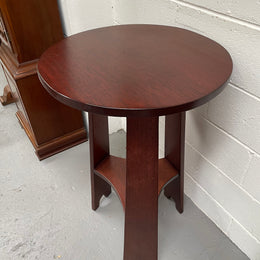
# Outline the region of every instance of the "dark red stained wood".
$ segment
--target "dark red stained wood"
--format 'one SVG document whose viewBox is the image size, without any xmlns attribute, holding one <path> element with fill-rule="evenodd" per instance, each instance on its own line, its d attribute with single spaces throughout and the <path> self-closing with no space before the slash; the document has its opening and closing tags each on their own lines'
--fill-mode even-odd
<svg viewBox="0 0 260 260">
<path fill-rule="evenodd" d="M 53 44 L 63 38 L 63 34 L 57 0 L 28 0 L 24 1 L 10 0 L 1 0 L 0 5 L 7 31 L 8 31 L 8 36 L 11 43 L 12 49 L 15 53 L 11 55 L 20 63 L 30 62 L 39 58 L 44 51 Z"/>
<path fill-rule="evenodd" d="M 104 159 L 109 155 L 109 147 L 108 124 L 108 120 L 107 116 L 98 115 L 89 113 L 89 130 L 90 152 L 91 176 L 91 182 L 92 204 L 92 209 L 95 210 L 99 207 L 99 202 L 102 195 L 108 196 L 111 192 L 111 186 L 99 176 L 94 171 L 95 167 Z"/>
<path fill-rule="evenodd" d="M 127 120 L 127 137 L 126 180 L 125 222 L 124 260 L 132 260 L 136 259 L 149 260 L 157 260 L 158 234 L 158 117 L 147 117 L 141 118 L 129 117 Z"/>
<path fill-rule="evenodd" d="M 109 156 L 100 163 L 96 168 L 95 172 L 101 176 L 108 182 L 111 184 L 117 193 L 119 197 L 124 208 L 125 208 L 125 198 L 126 178 L 126 160 L 123 158 L 116 157 L 112 156 Z"/>
<path fill-rule="evenodd" d="M 58 100 L 77 109 L 108 115 L 123 116 L 154 116 L 170 114 L 187 110 L 203 104 L 218 94 L 229 77 L 232 70 L 232 61 L 227 51 L 217 43 L 205 37 L 190 31 L 174 27 L 153 25 L 121 25 L 92 30 L 69 37 L 48 49 L 42 56 L 38 65 L 38 75 L 45 88 Z"/>
<path fill-rule="evenodd" d="M 157 260 L 158 228 L 158 194 L 165 185 L 165 196 L 174 198 L 178 211 L 183 212 L 183 192 L 185 116 L 185 111 L 205 103 L 218 94 L 223 88 L 232 71 L 232 61 L 227 51 L 217 43 L 205 37 L 183 29 L 165 26 L 149 25 L 123 25 L 97 29 L 74 35 L 49 48 L 42 56 L 38 65 L 38 76 L 46 90 L 54 97 L 60 101 L 75 108 L 89 112 L 91 168 L 92 196 L 92 208 L 97 209 L 101 195 L 109 195 L 111 188 L 107 182 L 114 186 L 125 208 L 125 235 L 124 260 Z M 126 160 L 116 158 L 109 155 L 108 128 L 107 117 L 101 115 L 127 116 L 127 156 Z M 165 146 L 165 159 L 158 160 L 158 115 L 166 115 Z M 179 176 L 170 182 L 175 175 Z"/>
<path fill-rule="evenodd" d="M 177 209 L 181 214 L 183 211 L 183 207 L 184 185 L 184 159 L 185 137 L 185 112 L 175 114 L 166 116 L 165 123 L 165 158 L 179 171 L 178 177 L 168 184 L 165 188 L 164 192 L 165 196 L 169 198 L 173 198 L 176 204 Z"/>
<path fill-rule="evenodd" d="M 177 175 L 178 177 L 178 172 L 168 160 L 164 158 L 160 159 L 159 158 L 159 162 L 158 183 L 158 196 L 166 184 L 172 180 L 176 179 Z"/>
<path fill-rule="evenodd" d="M 95 169 L 95 173 L 98 174 L 113 186 L 119 197 L 121 201 L 124 208 L 125 208 L 125 201 L 126 169 L 126 159 L 113 156 L 107 156 Z M 171 180 L 178 176 L 178 172 L 167 159 L 163 158 L 164 159 L 159 159 L 158 164 L 158 195 L 159 195 L 163 187 Z"/>
</svg>

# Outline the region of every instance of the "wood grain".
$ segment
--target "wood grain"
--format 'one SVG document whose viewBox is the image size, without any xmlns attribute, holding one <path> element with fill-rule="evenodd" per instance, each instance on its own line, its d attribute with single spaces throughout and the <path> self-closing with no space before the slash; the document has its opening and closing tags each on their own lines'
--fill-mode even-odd
<svg viewBox="0 0 260 260">
<path fill-rule="evenodd" d="M 165 157 L 174 167 L 178 172 L 178 177 L 168 184 L 165 188 L 164 193 L 167 198 L 173 198 L 176 204 L 177 209 L 181 214 L 183 211 L 184 185 L 184 160 L 185 138 L 185 121 L 186 117 L 185 112 L 181 112 L 183 113 L 179 113 L 171 115 L 167 115 L 165 121 Z"/>
<path fill-rule="evenodd" d="M 43 52 L 52 44 L 63 38 L 63 33 L 61 29 L 61 22 L 57 2 L 56 0 L 46 0 L 42 1 L 28 0 L 1 0 L 0 5 L 1 9 L 3 9 L 3 15 L 9 35 L 11 41 L 12 49 L 19 63 L 27 62 L 33 60 L 38 59 Z"/>
<path fill-rule="evenodd" d="M 150 117 L 140 118 L 129 117 L 127 120 L 127 142 L 126 175 L 126 190 L 125 213 L 125 227 L 124 260 L 142 259 L 143 260 L 157 260 L 158 234 L 158 117 Z"/>
<path fill-rule="evenodd" d="M 175 27 L 151 25 L 121 25 L 87 31 L 67 38 L 50 48 L 42 55 L 38 67 L 39 77 L 45 88 L 56 98 L 62 102 L 78 109 L 101 114 L 119 116 L 154 116 L 170 114 L 191 109 L 208 101 L 219 93 L 223 88 L 232 71 L 232 61 L 227 51 L 221 46 L 210 39 L 193 32 Z"/>
<path fill-rule="evenodd" d="M 124 209 L 125 207 L 125 199 L 126 177 L 126 159 L 113 156 L 109 155 L 95 167 L 95 173 L 105 179 L 113 187 L 121 201 Z M 157 192 L 158 196 L 164 187 L 166 185 L 177 177 L 179 173 L 167 159 L 163 158 L 158 160 L 158 188 Z"/>
<path fill-rule="evenodd" d="M 99 207 L 100 200 L 103 195 L 108 196 L 111 192 L 111 186 L 102 178 L 96 174 L 95 169 L 100 162 L 106 158 L 109 154 L 109 147 L 108 124 L 108 120 L 107 116 L 105 116 L 89 113 L 89 131 L 90 151 L 91 183 L 92 205 L 92 209 L 95 210 Z"/>
</svg>

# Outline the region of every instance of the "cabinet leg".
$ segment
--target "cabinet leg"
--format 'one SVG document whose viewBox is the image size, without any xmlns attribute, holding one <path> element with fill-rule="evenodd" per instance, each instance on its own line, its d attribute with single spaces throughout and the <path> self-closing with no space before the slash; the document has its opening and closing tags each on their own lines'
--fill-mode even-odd
<svg viewBox="0 0 260 260">
<path fill-rule="evenodd" d="M 0 101 L 3 106 L 7 105 L 11 103 L 15 102 L 15 101 L 12 95 L 11 89 L 10 89 L 9 85 L 7 85 L 4 87 L 3 96 L 0 96 Z"/>
<path fill-rule="evenodd" d="M 185 137 L 185 112 L 175 114 L 166 116 L 165 123 L 165 157 L 179 172 L 179 176 L 167 185 L 164 190 L 164 193 L 167 198 L 171 198 L 175 201 L 177 210 L 181 213 L 183 212 L 184 183 L 184 159 Z"/>
<path fill-rule="evenodd" d="M 146 118 L 137 118 L 129 117 L 127 120 L 127 148 L 126 171 L 126 194 L 125 217 L 125 225 L 124 260 L 157 260 L 158 234 L 158 117 Z"/>
<path fill-rule="evenodd" d="M 108 124 L 108 120 L 107 116 L 100 115 L 89 113 L 89 130 L 90 152 L 91 174 L 91 181 L 92 203 L 92 209 L 95 210 L 99 207 L 99 203 L 102 195 L 108 196 L 111 192 L 111 186 L 105 181 L 95 173 L 95 168 L 97 165 L 99 163 L 109 155 L 109 143 Z"/>
</svg>

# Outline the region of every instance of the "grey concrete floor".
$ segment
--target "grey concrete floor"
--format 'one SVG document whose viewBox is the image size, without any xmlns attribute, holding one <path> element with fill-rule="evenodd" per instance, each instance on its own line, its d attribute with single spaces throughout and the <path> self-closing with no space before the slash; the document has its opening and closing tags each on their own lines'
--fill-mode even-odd
<svg viewBox="0 0 260 260">
<path fill-rule="evenodd" d="M 14 115 L 16 110 L 15 104 L 4 107 L 0 106 L 0 260 L 33 259 L 47 260 L 52 259 L 81 260 L 121 260 L 123 253 L 123 235 L 124 213 L 120 202 L 114 192 L 107 198 L 102 199 L 100 208 L 95 212 L 91 210 L 90 198 L 89 147 L 87 142 L 40 162 L 35 156 L 33 148 Z M 159 198 L 159 260 L 170 260 L 174 259 L 181 260 L 237 260 L 248 259 L 186 196 L 185 200 L 185 209 L 183 214 L 179 215 L 175 209 L 174 202 L 166 199 L 162 194 Z M 111 135 L 111 153 L 117 155 L 123 155 L 125 146 L 125 135 L 123 131 Z"/>
</svg>

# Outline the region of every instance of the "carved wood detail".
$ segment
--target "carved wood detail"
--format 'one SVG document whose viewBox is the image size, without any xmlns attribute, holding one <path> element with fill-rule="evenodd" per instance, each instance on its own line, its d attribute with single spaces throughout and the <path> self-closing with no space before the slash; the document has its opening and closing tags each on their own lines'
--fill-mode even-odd
<svg viewBox="0 0 260 260">
<path fill-rule="evenodd" d="M 13 98 L 11 90 L 9 85 L 6 85 L 4 88 L 3 94 L 4 95 L 0 96 L 0 101 L 3 106 L 7 105 L 14 102 L 14 98 Z"/>
</svg>

